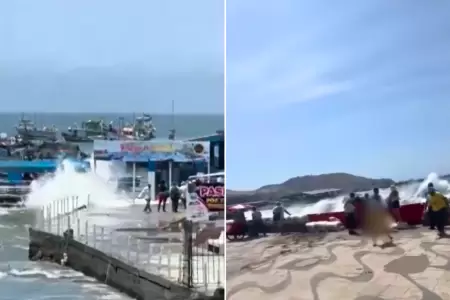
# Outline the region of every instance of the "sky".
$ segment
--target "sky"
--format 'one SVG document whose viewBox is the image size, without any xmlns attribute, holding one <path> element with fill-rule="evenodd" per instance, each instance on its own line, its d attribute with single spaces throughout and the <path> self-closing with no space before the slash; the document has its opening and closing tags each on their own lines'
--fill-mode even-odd
<svg viewBox="0 0 450 300">
<path fill-rule="evenodd" d="M 172 99 L 177 113 L 223 113 L 224 73 L 224 1 L 196 0 L 129 0 L 83 0 L 71 1 L 49 0 L 17 0 L 13 1 L 0 1 L 0 97 L 2 104 L 1 111 L 83 112 L 87 111 L 130 112 L 147 111 L 151 112 L 170 113 Z"/>
<path fill-rule="evenodd" d="M 386 177 L 401 179 L 424 177 L 431 172 L 450 173 L 450 1 L 444 1 L 372 0 L 320 1 L 292 0 L 264 1 L 250 0 L 246 1 L 227 0 L 227 98 L 226 102 L 227 132 L 227 188 L 242 190 L 254 189 L 266 184 L 279 183 L 296 176 L 337 172 L 344 172 L 371 177 Z"/>
</svg>

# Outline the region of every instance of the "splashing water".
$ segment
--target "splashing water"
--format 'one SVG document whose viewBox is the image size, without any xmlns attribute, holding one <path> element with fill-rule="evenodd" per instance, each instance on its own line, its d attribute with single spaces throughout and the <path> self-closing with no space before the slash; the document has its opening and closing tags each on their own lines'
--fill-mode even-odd
<svg viewBox="0 0 450 300">
<path fill-rule="evenodd" d="M 58 168 L 53 175 L 45 175 L 33 182 L 30 187 L 31 191 L 27 198 L 26 205 L 29 207 L 42 207 L 62 198 L 74 196 L 78 196 L 79 201 L 79 205 L 88 204 L 95 207 L 122 207 L 131 205 L 130 199 L 123 194 L 116 193 L 114 183 L 108 183 L 107 179 L 117 177 L 117 174 L 112 174 L 110 166 L 110 162 L 97 161 L 96 172 L 92 170 L 85 173 L 77 172 L 72 162 L 65 160 L 62 163 L 62 168 Z M 93 162 L 91 157 L 91 166 L 93 166 Z"/>
<path fill-rule="evenodd" d="M 434 173 L 430 173 L 424 181 L 420 183 L 413 183 L 398 187 L 402 205 L 414 203 L 421 203 L 425 202 L 425 198 L 427 186 L 430 182 L 434 184 L 436 190 L 447 196 L 450 196 L 450 182 L 439 178 L 438 174 Z M 324 199 L 310 205 L 294 205 L 289 207 L 288 210 L 294 217 L 301 217 L 310 214 L 315 214 L 333 212 L 343 211 L 344 201 L 345 196 L 339 196 L 337 197 Z M 264 218 L 272 218 L 272 210 L 269 209 L 261 211 Z M 381 189 L 380 194 L 385 200 L 390 193 L 390 189 Z M 251 212 L 246 212 L 246 218 L 251 220 Z M 364 194 L 365 192 L 362 192 L 358 194 Z M 366 192 L 371 193 L 371 190 Z"/>
</svg>

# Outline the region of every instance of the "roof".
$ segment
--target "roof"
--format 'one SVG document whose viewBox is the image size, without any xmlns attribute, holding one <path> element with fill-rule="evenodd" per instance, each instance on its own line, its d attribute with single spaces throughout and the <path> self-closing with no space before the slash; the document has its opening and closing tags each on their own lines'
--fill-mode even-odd
<svg viewBox="0 0 450 300">
<path fill-rule="evenodd" d="M 6 170 L 22 172 L 38 172 L 53 171 L 57 169 L 58 163 L 54 160 L 37 160 L 33 161 L 13 160 L 2 160 L 0 163 L 0 170 Z"/>
<path fill-rule="evenodd" d="M 316 195 L 330 193 L 339 192 L 342 190 L 340 189 L 335 189 L 331 188 L 333 189 L 322 189 L 309 191 L 303 192 L 301 193 L 308 195 Z"/>
<path fill-rule="evenodd" d="M 193 138 L 186 140 L 189 141 L 197 141 L 214 142 L 223 142 L 224 140 L 224 136 L 223 132 L 218 132 L 218 133 L 210 135 Z"/>
<path fill-rule="evenodd" d="M 177 152 L 171 153 L 147 152 L 136 154 L 132 154 L 125 152 L 115 152 L 101 155 L 97 154 L 96 160 L 121 160 L 124 162 L 147 162 L 151 161 L 154 162 L 171 161 L 179 163 L 191 162 L 198 161 L 206 161 L 206 158 L 202 157 L 195 157 L 185 154 Z"/>
<path fill-rule="evenodd" d="M 56 170 L 60 164 L 58 160 L 35 160 L 31 161 L 15 160 L 0 160 L 0 171 L 13 171 L 22 173 L 23 172 L 48 172 L 46 171 L 52 172 Z M 72 159 L 68 159 L 72 164 L 76 170 L 86 170 L 90 168 L 89 162 Z"/>
</svg>

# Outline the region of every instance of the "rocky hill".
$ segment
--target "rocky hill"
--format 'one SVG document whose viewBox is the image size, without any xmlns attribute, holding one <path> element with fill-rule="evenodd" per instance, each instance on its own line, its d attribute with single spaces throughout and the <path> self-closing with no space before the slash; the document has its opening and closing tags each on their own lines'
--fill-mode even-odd
<svg viewBox="0 0 450 300">
<path fill-rule="evenodd" d="M 369 190 L 375 187 L 386 188 L 395 183 L 392 179 L 385 178 L 381 179 L 366 178 L 345 173 L 330 173 L 332 174 L 313 175 L 303 176 L 292 178 L 280 184 L 267 185 L 253 191 L 240 192 L 240 191 L 227 190 L 227 204 L 234 204 L 239 203 L 275 201 L 281 199 L 285 199 L 289 201 L 305 201 L 304 193 L 309 191 L 331 189 L 338 189 L 344 192 Z"/>
</svg>

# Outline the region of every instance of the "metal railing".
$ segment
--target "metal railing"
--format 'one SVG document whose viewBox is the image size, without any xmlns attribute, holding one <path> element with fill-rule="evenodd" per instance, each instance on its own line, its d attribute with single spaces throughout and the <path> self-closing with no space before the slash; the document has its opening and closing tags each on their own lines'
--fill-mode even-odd
<svg viewBox="0 0 450 300">
<path fill-rule="evenodd" d="M 77 196 L 73 196 L 56 200 L 40 209 L 37 224 L 38 229 L 62 236 L 69 230 L 73 233 L 73 239 L 107 254 L 137 268 L 201 290 L 210 291 L 223 286 L 225 267 L 225 261 L 223 251 L 218 253 L 210 250 L 212 246 L 207 244 L 193 246 L 191 241 L 189 255 L 186 254 L 186 242 L 181 233 L 178 237 L 172 234 L 172 238 L 162 236 L 150 236 L 141 231 L 137 232 L 132 230 L 122 231 L 111 227 L 95 225 L 85 214 L 84 205 L 89 210 L 90 203 L 89 196 L 84 200 Z M 186 259 L 190 260 L 190 274 L 186 284 Z M 197 232 L 192 233 L 194 240 Z"/>
</svg>

